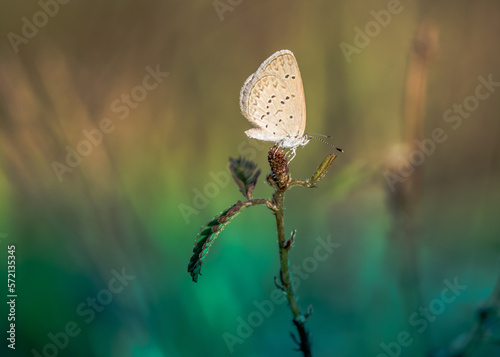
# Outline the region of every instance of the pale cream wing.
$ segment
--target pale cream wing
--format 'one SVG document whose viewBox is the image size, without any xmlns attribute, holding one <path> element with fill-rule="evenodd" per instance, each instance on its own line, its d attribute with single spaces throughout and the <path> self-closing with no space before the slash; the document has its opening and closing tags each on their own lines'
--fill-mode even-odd
<svg viewBox="0 0 500 357">
<path fill-rule="evenodd" d="M 297 63 L 292 53 L 287 50 L 277 52 L 263 62 L 257 71 L 247 79 L 240 93 L 240 105 L 243 114 L 258 130 L 262 130 L 267 135 L 251 136 L 257 139 L 276 142 L 286 137 L 300 137 L 304 135 L 306 119 L 303 87 Z M 259 137 L 269 137 L 269 139 L 263 139 Z"/>
<path fill-rule="evenodd" d="M 248 91 L 244 96 L 243 100 L 247 109 L 244 113 L 247 119 L 255 126 L 257 130 L 261 130 L 267 134 L 268 139 L 259 139 L 261 140 L 278 142 L 288 136 L 293 136 L 298 135 L 298 128 L 291 130 L 289 126 L 289 122 L 294 120 L 295 116 L 294 107 L 291 101 L 292 97 L 289 93 L 288 89 L 278 77 L 267 73 L 255 78 L 248 87 Z"/>
<path fill-rule="evenodd" d="M 291 100 L 295 114 L 293 120 L 288 120 L 287 125 L 294 133 L 297 127 L 298 131 L 298 135 L 303 136 L 306 124 L 306 110 L 304 90 L 298 63 L 293 53 L 288 50 L 283 50 L 277 52 L 264 61 L 258 71 L 260 71 L 273 74 L 282 80 L 290 92 Z"/>
</svg>

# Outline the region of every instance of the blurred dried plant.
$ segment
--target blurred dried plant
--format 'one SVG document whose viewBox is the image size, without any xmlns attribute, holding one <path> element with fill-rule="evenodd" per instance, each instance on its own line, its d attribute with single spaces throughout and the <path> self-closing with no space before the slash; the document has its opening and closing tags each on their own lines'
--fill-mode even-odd
<svg viewBox="0 0 500 357">
<path fill-rule="evenodd" d="M 424 140 L 425 109 L 428 68 L 437 55 L 438 45 L 438 28 L 431 22 L 426 20 L 421 23 L 415 36 L 407 67 L 403 114 L 405 132 L 403 141 L 393 153 L 389 154 L 387 161 L 387 172 L 402 179 L 387 190 L 387 201 L 393 217 L 393 225 L 390 235 L 392 249 L 390 253 L 398 268 L 399 289 L 405 308 L 405 314 L 408 316 L 422 305 L 422 298 L 420 288 L 420 277 L 418 265 L 418 253 L 419 249 L 417 229 L 418 225 L 417 213 L 420 203 L 424 170 L 424 163 L 412 167 L 407 177 L 401 178 L 402 166 L 401 158 L 407 159 L 411 153 L 418 149 L 417 143 Z M 429 337 L 424 333 L 418 335 L 417 344 L 422 351 L 427 350 Z"/>
</svg>

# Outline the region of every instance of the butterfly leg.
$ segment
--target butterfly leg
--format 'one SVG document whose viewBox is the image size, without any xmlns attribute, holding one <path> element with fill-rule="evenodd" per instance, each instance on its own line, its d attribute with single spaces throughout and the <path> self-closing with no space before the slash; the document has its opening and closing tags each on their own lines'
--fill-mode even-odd
<svg viewBox="0 0 500 357">
<path fill-rule="evenodd" d="M 286 150 L 285 154 L 285 158 L 287 159 L 288 162 L 290 155 L 291 157 L 291 150 Z"/>
<path fill-rule="evenodd" d="M 290 157 L 286 159 L 288 159 L 288 163 L 289 163 L 295 158 L 296 154 L 296 148 L 291 148 L 289 152 L 288 150 L 287 156 L 288 156 Z"/>
</svg>

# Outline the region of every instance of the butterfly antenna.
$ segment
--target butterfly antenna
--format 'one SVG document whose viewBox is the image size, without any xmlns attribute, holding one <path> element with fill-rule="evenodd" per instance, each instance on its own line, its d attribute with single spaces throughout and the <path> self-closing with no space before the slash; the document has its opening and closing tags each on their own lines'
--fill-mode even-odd
<svg viewBox="0 0 500 357">
<path fill-rule="evenodd" d="M 334 148 L 340 152 L 344 153 L 344 150 L 333 145 L 332 144 L 325 141 L 317 137 L 313 136 L 314 135 L 319 135 L 325 137 L 330 138 L 331 136 L 320 134 L 310 133 L 312 134 L 307 134 L 308 136 L 326 144 Z"/>
<path fill-rule="evenodd" d="M 323 137 L 328 138 L 332 138 L 330 137 L 332 136 L 323 134 L 315 133 L 309 133 L 306 135 L 314 135 Z"/>
</svg>

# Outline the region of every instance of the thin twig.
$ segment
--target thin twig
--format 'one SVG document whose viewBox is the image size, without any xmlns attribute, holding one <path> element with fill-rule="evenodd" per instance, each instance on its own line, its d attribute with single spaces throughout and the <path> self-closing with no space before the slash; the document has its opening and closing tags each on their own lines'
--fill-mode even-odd
<svg viewBox="0 0 500 357">
<path fill-rule="evenodd" d="M 288 300 L 293 316 L 293 321 L 299 333 L 300 343 L 299 343 L 294 335 L 292 335 L 299 346 L 299 350 L 303 352 L 304 357 L 311 357 L 311 348 L 309 338 L 309 334 L 304 324 L 305 318 L 300 312 L 294 290 L 291 281 L 291 273 L 289 269 L 288 253 L 292 244 L 286 244 L 294 239 L 295 233 L 293 233 L 289 241 L 285 239 L 283 204 L 285 190 L 277 190 L 273 197 L 273 203 L 277 210 L 273 212 L 275 213 L 278 235 L 278 241 L 280 261 L 282 286 Z"/>
<path fill-rule="evenodd" d="M 316 184 L 309 181 L 297 180 L 292 180 L 289 185 L 291 187 L 297 185 L 299 185 L 308 188 L 316 188 Z"/>
</svg>

